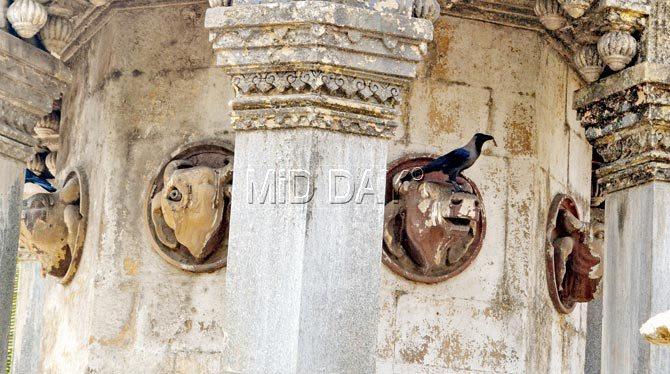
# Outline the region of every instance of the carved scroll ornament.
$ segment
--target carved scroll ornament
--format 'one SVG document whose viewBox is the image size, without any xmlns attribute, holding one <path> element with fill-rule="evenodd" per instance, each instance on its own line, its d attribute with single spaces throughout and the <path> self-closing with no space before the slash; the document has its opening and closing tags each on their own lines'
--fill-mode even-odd
<svg viewBox="0 0 670 374">
<path fill-rule="evenodd" d="M 232 151 L 225 145 L 213 143 L 196 143 L 174 153 L 172 158 L 163 166 L 152 184 L 147 203 L 147 219 L 157 252 L 169 263 L 181 269 L 193 272 L 210 272 L 225 266 L 227 254 L 227 241 L 233 166 Z"/>
<path fill-rule="evenodd" d="M 581 221 L 574 199 L 566 195 L 560 194 L 555 197 L 550 209 L 548 225 L 546 249 L 547 280 L 550 296 L 554 305 L 559 312 L 566 314 L 571 312 L 577 302 L 588 302 L 594 299 L 598 294 L 603 273 L 601 264 L 604 244 L 604 230 L 603 223 L 595 220 L 590 223 Z"/>
<path fill-rule="evenodd" d="M 21 218 L 21 240 L 30 253 L 34 255 L 42 265 L 42 274 L 60 278 L 60 283 L 65 284 L 71 280 L 76 272 L 81 255 L 86 233 L 88 202 L 87 186 L 82 171 L 74 170 L 68 173 L 62 185 L 55 193 L 38 193 L 25 200 Z"/>
<path fill-rule="evenodd" d="M 479 252 L 485 233 L 485 218 L 481 196 L 474 183 L 464 177 L 458 177 L 464 192 L 455 192 L 452 184 L 445 182 L 445 177 L 439 173 L 427 174 L 420 179 L 401 182 L 400 178 L 414 167 L 422 165 L 434 158 L 426 156 L 422 156 L 402 161 L 391 167 L 387 175 L 387 192 L 384 228 L 383 262 L 393 271 L 410 280 L 426 283 L 437 283 L 453 277 L 461 272 L 472 262 Z"/>
</svg>

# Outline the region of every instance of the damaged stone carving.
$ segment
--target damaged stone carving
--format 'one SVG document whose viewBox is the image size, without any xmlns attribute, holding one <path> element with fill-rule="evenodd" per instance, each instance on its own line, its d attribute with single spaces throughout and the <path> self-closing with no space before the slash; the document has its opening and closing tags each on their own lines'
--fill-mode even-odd
<svg viewBox="0 0 670 374">
<path fill-rule="evenodd" d="M 38 193 L 25 200 L 21 220 L 21 241 L 31 254 L 35 256 L 42 266 L 42 274 L 60 278 L 60 283 L 67 284 L 75 275 L 81 255 L 86 233 L 88 202 L 86 184 L 82 172 L 74 170 L 68 173 L 61 187 L 55 193 Z"/>
<path fill-rule="evenodd" d="M 408 172 L 434 158 L 427 156 L 421 156 L 400 162 L 391 167 L 387 175 L 387 195 L 384 222 L 383 262 L 396 273 L 410 280 L 426 283 L 437 283 L 453 277 L 461 272 L 472 262 L 479 252 L 485 233 L 485 218 L 481 196 L 474 183 L 464 177 L 458 177 L 464 192 L 456 192 L 453 185 L 444 181 L 444 177 L 439 173 L 428 174 L 419 180 L 399 181 Z"/>
<path fill-rule="evenodd" d="M 413 16 L 419 18 L 423 18 L 435 22 L 439 18 L 440 14 L 440 6 L 437 0 L 414 0 L 413 9 Z"/>
<path fill-rule="evenodd" d="M 185 270 L 193 272 L 204 272 L 213 271 L 226 265 L 228 225 L 232 185 L 233 165 L 232 153 L 227 146 L 223 145 L 199 143 L 179 151 L 162 167 L 160 172 L 153 182 L 147 204 L 147 214 L 148 222 L 158 253 L 171 264 Z"/>
<path fill-rule="evenodd" d="M 604 224 L 593 216 L 591 223 L 581 220 L 574 200 L 566 195 L 560 194 L 555 197 L 550 209 L 548 225 L 546 249 L 547 281 L 550 295 L 556 309 L 560 312 L 566 314 L 571 312 L 577 302 L 588 302 L 594 299 L 600 292 L 600 283 L 603 275 L 602 260 L 604 245 Z"/>
</svg>

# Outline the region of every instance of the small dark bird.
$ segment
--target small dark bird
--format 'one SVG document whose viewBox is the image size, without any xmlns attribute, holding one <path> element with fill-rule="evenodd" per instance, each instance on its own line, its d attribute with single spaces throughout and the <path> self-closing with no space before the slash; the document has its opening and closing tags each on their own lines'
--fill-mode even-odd
<svg viewBox="0 0 670 374">
<path fill-rule="evenodd" d="M 457 181 L 457 177 L 465 170 L 471 167 L 480 156 L 483 145 L 490 140 L 497 146 L 494 138 L 488 134 L 476 133 L 466 145 L 460 148 L 454 150 L 432 161 L 420 168 L 421 175 L 427 174 L 433 172 L 440 171 L 448 177 L 448 181 L 454 186 L 456 190 L 460 192 L 461 188 Z M 418 170 L 409 173 L 400 180 L 403 181 L 408 181 L 416 177 Z"/>
<path fill-rule="evenodd" d="M 28 169 L 26 169 L 25 172 L 25 183 L 31 183 L 36 184 L 43 188 L 44 189 L 49 192 L 55 192 L 56 190 L 48 181 L 35 174 L 35 173 Z"/>
</svg>

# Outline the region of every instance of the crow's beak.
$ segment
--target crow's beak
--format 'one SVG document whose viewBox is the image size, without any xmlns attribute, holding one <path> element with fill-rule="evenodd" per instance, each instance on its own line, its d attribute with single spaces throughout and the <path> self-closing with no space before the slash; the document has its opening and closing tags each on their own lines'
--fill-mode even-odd
<svg viewBox="0 0 670 374">
<path fill-rule="evenodd" d="M 491 138 L 492 141 L 495 147 L 496 146 L 497 148 L 497 143 L 495 139 L 493 138 Z"/>
</svg>

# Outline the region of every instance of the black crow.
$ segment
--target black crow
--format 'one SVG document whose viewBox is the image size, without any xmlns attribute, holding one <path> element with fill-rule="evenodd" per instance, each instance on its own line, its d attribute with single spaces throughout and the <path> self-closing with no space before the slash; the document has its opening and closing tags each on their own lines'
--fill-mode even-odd
<svg viewBox="0 0 670 374">
<path fill-rule="evenodd" d="M 49 192 L 55 192 L 56 190 L 48 181 L 35 174 L 35 173 L 28 169 L 26 169 L 25 172 L 25 183 L 31 183 L 36 184 L 43 188 L 44 189 Z"/>
<path fill-rule="evenodd" d="M 477 133 L 472 138 L 465 146 L 454 150 L 432 161 L 420 168 L 420 173 L 416 169 L 408 172 L 400 181 L 408 181 L 416 177 L 419 178 L 423 175 L 433 172 L 440 171 L 448 177 L 448 181 L 455 187 L 458 192 L 462 190 L 457 182 L 457 178 L 461 172 L 472 166 L 481 154 L 482 147 L 487 141 L 492 140 L 495 145 L 497 145 L 494 138 L 488 134 Z"/>
</svg>

